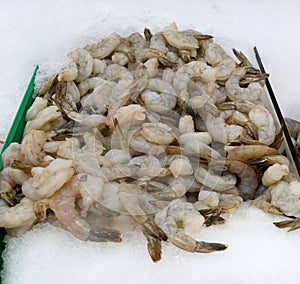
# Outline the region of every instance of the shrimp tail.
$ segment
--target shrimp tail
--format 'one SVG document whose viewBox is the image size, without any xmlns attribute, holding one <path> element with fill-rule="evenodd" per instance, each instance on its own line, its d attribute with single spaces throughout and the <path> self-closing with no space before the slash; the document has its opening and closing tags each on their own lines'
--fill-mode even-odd
<svg viewBox="0 0 300 284">
<path fill-rule="evenodd" d="M 98 230 L 92 229 L 90 232 L 87 240 L 91 241 L 100 242 L 122 242 L 121 233 L 117 230 L 106 228 L 102 228 L 104 229 Z"/>
<path fill-rule="evenodd" d="M 283 221 L 277 222 L 272 223 L 279 228 L 289 228 L 288 232 L 290 232 L 296 230 L 300 228 L 300 218 L 295 218 L 297 219 Z"/>
<path fill-rule="evenodd" d="M 196 244 L 195 252 L 204 253 L 210 253 L 216 251 L 221 251 L 225 250 L 228 246 L 226 244 L 216 243 L 211 243 L 200 241 L 199 240 Z"/>
<path fill-rule="evenodd" d="M 161 242 L 160 238 L 157 237 L 152 235 L 146 228 L 145 230 L 144 228 L 143 233 L 147 239 L 148 242 L 147 245 L 148 252 L 153 262 L 157 262 L 157 261 L 161 260 L 162 249 L 161 246 Z"/>
</svg>

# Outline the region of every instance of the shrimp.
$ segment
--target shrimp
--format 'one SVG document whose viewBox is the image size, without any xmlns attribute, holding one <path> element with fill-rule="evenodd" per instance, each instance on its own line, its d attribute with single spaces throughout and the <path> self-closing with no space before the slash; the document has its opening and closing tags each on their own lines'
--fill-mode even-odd
<svg viewBox="0 0 300 284">
<path fill-rule="evenodd" d="M 265 145 L 242 145 L 238 146 L 225 146 L 225 150 L 227 153 L 227 158 L 231 160 L 237 160 L 242 162 L 247 163 L 251 160 L 259 158 L 270 155 L 275 155 L 277 154 L 277 150 L 273 148 L 269 147 Z"/>
<path fill-rule="evenodd" d="M 182 156 L 180 157 L 175 159 L 170 162 L 169 169 L 170 171 L 174 177 L 183 176 L 189 175 L 193 173 L 193 169 L 191 164 L 188 158 L 184 156 Z"/>
<path fill-rule="evenodd" d="M 175 136 L 171 129 L 168 125 L 161 123 L 155 123 L 157 124 L 151 123 L 143 123 L 142 128 L 140 132 L 143 137 L 148 141 L 151 143 L 162 145 L 170 144 L 175 138 Z"/>
<path fill-rule="evenodd" d="M 158 155 L 165 153 L 165 146 L 163 145 L 159 145 L 148 142 L 143 136 L 142 138 L 140 131 L 133 130 L 128 132 L 128 144 L 131 149 L 139 153 Z"/>
<path fill-rule="evenodd" d="M 162 54 L 166 54 L 169 50 L 166 45 L 165 39 L 163 34 L 162 32 L 158 32 L 151 37 L 149 47 L 150 49 L 154 49 L 162 53 Z"/>
<path fill-rule="evenodd" d="M 200 141 L 194 141 L 196 140 L 192 141 L 188 141 L 188 142 L 184 144 L 183 152 L 188 155 L 191 154 L 196 154 L 200 157 L 207 160 L 214 159 L 220 159 L 222 160 L 221 154 L 206 144 Z"/>
<path fill-rule="evenodd" d="M 293 181 L 289 183 L 285 181 L 280 181 L 271 186 L 267 189 L 270 193 L 271 197 L 271 203 L 272 205 L 277 207 L 284 214 L 288 216 L 294 216 L 299 218 L 300 216 L 299 206 L 300 202 L 300 190 L 299 192 L 300 185 L 299 181 Z"/>
<path fill-rule="evenodd" d="M 204 222 L 204 217 L 194 208 L 192 204 L 176 199 L 171 202 L 168 206 L 156 213 L 154 220 L 157 225 L 164 231 L 170 241 L 176 246 L 186 251 L 193 252 L 205 253 L 209 253 L 215 251 L 221 251 L 226 249 L 228 247 L 226 245 L 217 243 L 209 243 L 201 241 L 197 241 L 189 235 L 198 232 L 201 228 Z"/>
<path fill-rule="evenodd" d="M 57 78 L 59 82 L 64 81 L 70 82 L 74 80 L 78 77 L 78 69 L 76 65 L 74 63 L 74 65 L 61 71 Z"/>
<path fill-rule="evenodd" d="M 56 217 L 64 226 L 68 230 L 76 237 L 81 240 L 86 241 L 88 240 L 102 242 L 104 241 L 119 242 L 121 241 L 120 232 L 112 229 L 104 228 L 100 231 L 96 230 L 89 225 L 80 215 L 75 206 L 76 198 L 80 196 L 80 189 L 79 180 L 76 176 L 66 184 L 52 196 L 49 200 L 49 206 L 54 213 Z"/>
<path fill-rule="evenodd" d="M 195 131 L 193 117 L 189 115 L 184 115 L 184 116 L 180 118 L 178 127 L 181 135 L 185 133 L 193 133 Z"/>
<path fill-rule="evenodd" d="M 2 199 L 0 199 L 0 227 L 9 228 L 17 228 L 23 226 L 28 226 L 28 231 L 37 219 L 34 213 L 34 201 L 31 200 L 25 197 L 23 197 L 19 203 L 12 207 L 9 207 L 7 203 Z"/>
<path fill-rule="evenodd" d="M 240 100 L 244 100 L 252 102 L 256 102 L 261 96 L 263 92 L 263 88 L 260 83 L 256 82 L 250 83 L 248 87 L 244 88 L 240 87 L 239 85 L 239 81 L 243 78 L 246 73 L 246 68 L 236 68 L 231 74 L 227 81 L 226 82 L 225 87 L 228 97 L 233 101 Z"/>
<path fill-rule="evenodd" d="M 104 73 L 102 77 L 107 80 L 116 82 L 120 80 L 123 80 L 132 82 L 133 80 L 133 76 L 131 72 L 126 68 L 123 66 L 116 64 L 112 64 L 108 66 L 107 66 Z"/>
<path fill-rule="evenodd" d="M 2 167 L 5 168 L 11 166 L 13 162 L 18 161 L 23 161 L 25 156 L 24 157 L 24 153 L 22 151 L 21 146 L 19 143 L 15 142 L 13 142 L 5 149 L 1 155 L 2 163 Z"/>
<path fill-rule="evenodd" d="M 158 62 L 157 58 L 153 57 L 154 58 L 150 58 L 142 64 L 144 65 L 142 66 L 146 67 L 147 73 L 150 78 L 155 77 L 157 75 L 158 71 L 159 62 Z"/>
<path fill-rule="evenodd" d="M 285 176 L 287 176 L 289 173 L 289 167 L 287 166 L 288 165 L 275 163 L 267 169 L 264 173 L 262 177 L 262 183 L 267 187 L 278 182 L 279 181 Z"/>
<path fill-rule="evenodd" d="M 48 130 L 50 123 L 59 118 L 60 116 L 61 118 L 61 114 L 56 106 L 50 106 L 40 111 L 34 119 L 30 121 L 30 122 L 25 130 L 25 134 L 29 133 L 30 131 L 34 129 L 39 130 Z"/>
<path fill-rule="evenodd" d="M 78 104 L 80 100 L 80 93 L 76 85 L 72 80 L 71 82 L 67 82 L 66 92 L 65 97 L 66 97 L 66 101 L 71 105 L 74 110 L 77 110 L 77 108 L 76 104 Z"/>
<path fill-rule="evenodd" d="M 246 128 L 247 130 L 248 135 L 252 137 L 256 140 L 258 139 L 257 132 L 257 128 L 255 124 L 251 122 L 247 116 L 247 115 L 244 114 L 238 111 L 233 111 L 232 115 L 228 118 L 226 119 L 226 123 L 231 124 L 237 124 L 242 126 Z"/>
<path fill-rule="evenodd" d="M 94 112 L 101 114 L 105 113 L 107 110 L 110 104 L 111 97 L 113 90 L 113 88 L 117 85 L 113 82 L 104 81 L 96 86 L 93 91 L 93 92 L 81 98 L 81 104 L 84 109 L 90 108 L 91 107 L 96 110 Z"/>
<path fill-rule="evenodd" d="M 260 105 L 256 105 L 255 107 L 251 109 L 248 115 L 251 122 L 257 127 L 258 141 L 263 143 L 267 145 L 269 145 L 273 143 L 275 138 L 275 128 L 274 121 L 272 116 L 266 108 Z"/>
<path fill-rule="evenodd" d="M 21 146 L 22 153 L 24 154 L 24 158 L 27 163 L 34 166 L 38 166 L 44 158 L 45 154 L 42 150 L 43 150 L 43 146 L 48 138 L 48 135 L 43 131 L 33 129 L 25 135 L 22 141 Z"/>
<path fill-rule="evenodd" d="M 109 116 L 108 114 L 106 118 L 106 123 L 109 127 L 110 129 L 114 129 L 114 124 L 113 119 L 117 119 L 119 125 L 122 127 L 129 124 L 132 125 L 138 125 L 142 123 L 145 119 L 146 118 L 145 114 L 145 110 L 142 106 L 135 104 L 129 104 L 131 105 L 121 107 Z"/>
<path fill-rule="evenodd" d="M 207 129 L 211 136 L 213 140 L 220 142 L 225 144 L 232 141 L 239 140 L 245 137 L 247 133 L 245 129 L 241 126 L 237 125 L 229 125 L 225 123 L 224 119 L 220 116 L 215 117 L 209 113 L 208 113 L 205 120 Z"/>
<path fill-rule="evenodd" d="M 237 181 L 237 180 L 233 175 L 226 173 L 222 176 L 218 174 L 210 173 L 206 168 L 199 166 L 195 172 L 195 177 L 198 182 L 216 191 L 220 192 L 225 191 L 234 187 Z"/>
<path fill-rule="evenodd" d="M 205 51 L 204 58 L 208 64 L 214 68 L 216 72 L 216 79 L 219 80 L 227 80 L 236 67 L 236 63 L 224 50 L 219 44 L 211 42 L 207 43 L 209 44 L 205 44 Z"/>
<path fill-rule="evenodd" d="M 129 61 L 128 57 L 123 53 L 121 52 L 115 52 L 112 56 L 112 62 L 113 64 L 117 64 L 123 66 L 125 66 Z"/>
<path fill-rule="evenodd" d="M 97 59 L 93 59 L 93 67 L 92 76 L 98 76 L 96 75 L 100 76 L 100 74 L 102 75 L 104 73 L 107 66 L 106 62 L 103 58 L 102 60 Z"/>
<path fill-rule="evenodd" d="M 217 106 L 219 110 L 226 110 L 230 109 L 237 110 L 243 113 L 247 113 L 253 108 L 256 106 L 255 103 L 245 100 L 234 100 L 236 101 L 231 101 L 220 103 Z"/>
<path fill-rule="evenodd" d="M 32 200 L 36 201 L 42 199 L 46 197 L 50 197 L 66 183 L 71 179 L 74 173 L 73 165 L 73 161 L 60 159 L 58 158 L 53 161 L 45 168 L 33 168 L 32 173 L 33 177 L 28 179 L 23 183 L 22 190 L 25 196 Z"/>
<path fill-rule="evenodd" d="M 201 61 L 193 61 L 184 65 L 178 69 L 176 73 L 175 80 L 177 80 L 181 78 L 179 77 L 184 77 L 188 79 L 199 79 L 203 82 L 206 83 L 215 82 L 216 78 L 216 73 L 214 69 L 205 63 Z"/>
<path fill-rule="evenodd" d="M 72 58 L 76 64 L 78 69 L 78 74 L 75 80 L 77 82 L 79 82 L 88 78 L 91 74 L 93 70 L 93 59 L 89 52 L 87 50 L 80 48 L 77 49 L 71 53 Z"/>
<path fill-rule="evenodd" d="M 165 112 L 171 110 L 169 109 L 174 109 L 177 101 L 175 90 L 173 88 L 171 84 L 162 80 L 154 78 L 148 80 L 147 89 L 141 95 L 141 97 L 145 105 L 146 106 L 151 110 L 158 112 L 165 113 Z"/>
<path fill-rule="evenodd" d="M 179 32 L 175 21 L 168 26 L 163 29 L 163 34 L 165 38 L 170 45 L 175 47 L 179 49 L 188 49 L 188 50 L 192 49 L 199 48 L 198 41 L 194 36 L 184 32 Z"/>
<path fill-rule="evenodd" d="M 81 98 L 82 97 L 86 94 L 91 90 L 93 90 L 98 86 L 101 84 L 106 82 L 103 78 L 99 77 L 93 77 L 85 80 L 82 80 L 78 85 L 78 89 L 80 93 Z"/>
<path fill-rule="evenodd" d="M 188 132 L 180 135 L 177 140 L 180 146 L 184 147 L 186 143 L 190 142 L 188 141 L 194 141 L 196 144 L 197 142 L 198 141 L 204 143 L 208 145 L 211 144 L 212 140 L 212 138 L 209 132 Z"/>
<path fill-rule="evenodd" d="M 128 168 L 133 170 L 132 171 L 136 177 L 141 178 L 152 178 L 158 176 L 162 170 L 160 162 L 157 158 L 152 155 L 146 156 L 147 155 L 143 155 L 141 156 L 135 157 L 132 159 L 130 161 L 127 165 Z"/>
<path fill-rule="evenodd" d="M 106 57 L 111 54 L 114 50 L 120 43 L 121 39 L 119 35 L 115 33 L 114 33 L 109 36 L 109 37 L 102 39 L 99 43 L 91 45 L 86 46 L 85 49 L 90 53 L 93 58 L 102 59 Z"/>
<path fill-rule="evenodd" d="M 239 181 L 237 185 L 239 193 L 239 195 L 244 199 L 242 200 L 254 199 L 258 186 L 258 180 L 256 174 L 256 173 L 250 166 L 239 161 L 233 160 L 227 160 L 226 163 L 229 172 L 235 174 L 239 177 Z"/>
<path fill-rule="evenodd" d="M 273 165 L 277 163 L 283 165 L 289 166 L 290 164 L 290 162 L 288 158 L 282 155 L 269 155 L 271 156 L 266 156 L 256 159 L 251 160 L 249 164 L 252 165 L 269 165 Z"/>
<path fill-rule="evenodd" d="M 63 102 L 61 106 L 63 110 L 70 120 L 71 120 L 81 125 L 84 125 L 90 127 L 100 128 L 104 125 L 106 121 L 106 117 L 104 115 L 98 114 L 90 114 L 77 112 L 72 109 L 67 103 Z"/>
<path fill-rule="evenodd" d="M 25 120 L 27 121 L 34 120 L 40 111 L 41 111 L 46 108 L 48 103 L 46 99 L 40 97 L 36 97 L 33 103 L 27 111 L 26 114 Z"/>
</svg>

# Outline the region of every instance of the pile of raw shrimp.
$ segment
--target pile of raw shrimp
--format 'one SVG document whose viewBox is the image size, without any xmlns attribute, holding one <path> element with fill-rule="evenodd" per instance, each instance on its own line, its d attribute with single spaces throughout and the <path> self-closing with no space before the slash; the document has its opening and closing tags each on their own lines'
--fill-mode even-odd
<svg viewBox="0 0 300 284">
<path fill-rule="evenodd" d="M 26 116 L 27 123 L 22 142 L 11 144 L 2 155 L 3 169 L 0 175 L 0 226 L 5 227 L 9 235 L 18 236 L 29 230 L 38 222 L 50 222 L 69 231 L 80 240 L 121 242 L 121 230 L 141 229 L 146 237 L 149 254 L 153 261 L 161 260 L 162 241 L 168 241 L 186 251 L 204 253 L 225 250 L 226 244 L 197 241 L 193 236 L 203 227 L 225 223 L 224 215 L 237 209 L 243 201 L 248 201 L 265 211 L 295 218 L 276 224 L 280 227 L 298 228 L 300 213 L 300 184 L 289 171 L 289 161 L 281 152 L 282 137 L 280 129 L 276 129 L 272 115 L 261 99 L 264 89 L 264 81 L 268 74 L 262 73 L 252 65 L 243 53 L 236 50 L 230 55 L 208 35 L 192 30 L 179 31 L 174 22 L 160 32 L 153 34 L 146 28 L 143 35 L 137 32 L 124 37 L 114 33 L 95 44 L 76 49 L 71 55 L 73 61 L 58 74 L 45 80 Z"/>
</svg>

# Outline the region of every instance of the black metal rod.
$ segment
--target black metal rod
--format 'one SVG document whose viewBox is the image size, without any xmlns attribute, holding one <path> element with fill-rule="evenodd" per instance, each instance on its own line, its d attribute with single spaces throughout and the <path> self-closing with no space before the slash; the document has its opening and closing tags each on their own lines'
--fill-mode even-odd
<svg viewBox="0 0 300 284">
<path fill-rule="evenodd" d="M 270 79 L 266 78 L 265 81 L 268 92 L 274 107 L 276 113 L 278 118 L 287 143 L 291 153 L 293 159 L 297 170 L 300 177 L 300 167 L 299 158 L 295 148 L 292 142 L 291 137 L 283 117 L 282 113 L 278 104 L 274 93 L 269 80 Z M 254 47 L 254 51 L 256 58 L 257 62 L 262 73 L 266 73 L 261 59 L 257 49 L 258 48 Z"/>
</svg>

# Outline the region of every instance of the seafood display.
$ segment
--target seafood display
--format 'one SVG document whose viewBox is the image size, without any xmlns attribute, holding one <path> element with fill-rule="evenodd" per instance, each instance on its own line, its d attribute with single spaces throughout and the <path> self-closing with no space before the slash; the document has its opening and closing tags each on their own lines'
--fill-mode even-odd
<svg viewBox="0 0 300 284">
<path fill-rule="evenodd" d="M 209 35 L 193 30 L 178 30 L 176 23 L 172 23 L 159 32 L 154 34 L 146 27 L 142 36 L 138 31 L 124 38 L 114 33 L 94 44 L 79 48 L 71 53 L 72 62 L 56 74 L 44 81 L 32 106 L 28 109 L 26 117 L 27 122 L 22 143 L 13 143 L 3 152 L 2 159 L 3 169 L 0 174 L 0 227 L 4 227 L 10 236 L 20 236 L 40 222 L 48 222 L 67 230 L 80 240 L 102 242 L 122 242 L 122 232 L 136 228 L 141 229 L 145 236 L 150 257 L 155 262 L 161 259 L 163 242 L 167 241 L 188 252 L 207 253 L 226 250 L 227 244 L 197 240 L 197 235 L 203 226 L 223 224 L 228 213 L 234 212 L 243 202 L 250 202 L 255 206 L 267 212 L 292 218 L 288 220 L 276 223 L 278 227 L 295 229 L 300 228 L 300 182 L 291 171 L 289 160 L 282 149 L 282 131 L 276 124 L 268 106 L 263 104 L 264 81 L 269 75 L 262 73 L 252 65 L 243 53 L 233 49 L 232 57 Z M 300 145 L 300 126 L 296 121 L 286 120 L 296 144 Z"/>
</svg>

